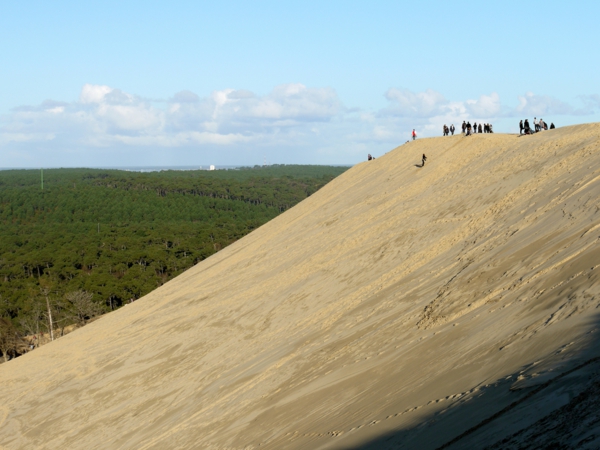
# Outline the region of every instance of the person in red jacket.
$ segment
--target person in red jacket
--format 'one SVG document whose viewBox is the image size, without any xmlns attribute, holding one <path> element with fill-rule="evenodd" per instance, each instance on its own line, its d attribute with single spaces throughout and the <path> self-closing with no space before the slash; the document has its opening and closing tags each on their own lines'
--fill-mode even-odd
<svg viewBox="0 0 600 450">
<path fill-rule="evenodd" d="M 412 136 L 413 140 L 415 140 L 417 136 L 415 129 L 413 129 L 412 132 Z"/>
</svg>

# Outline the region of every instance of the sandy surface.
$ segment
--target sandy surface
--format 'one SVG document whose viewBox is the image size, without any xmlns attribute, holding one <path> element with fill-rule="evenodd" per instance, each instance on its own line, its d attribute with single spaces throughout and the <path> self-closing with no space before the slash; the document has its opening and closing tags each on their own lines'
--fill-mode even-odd
<svg viewBox="0 0 600 450">
<path fill-rule="evenodd" d="M 598 407 L 599 335 L 600 269 L 600 123 L 553 130 L 532 136 L 496 135 L 456 136 L 412 141 L 375 160 L 355 166 L 302 203 L 138 301 L 29 354 L 0 366 L 0 447 L 8 449 L 48 448 L 223 449 L 461 448 L 530 442 L 562 408 Z M 587 426 L 567 444 L 593 445 L 597 423 Z M 425 168 L 417 167 L 424 152 L 429 158 Z"/>
</svg>

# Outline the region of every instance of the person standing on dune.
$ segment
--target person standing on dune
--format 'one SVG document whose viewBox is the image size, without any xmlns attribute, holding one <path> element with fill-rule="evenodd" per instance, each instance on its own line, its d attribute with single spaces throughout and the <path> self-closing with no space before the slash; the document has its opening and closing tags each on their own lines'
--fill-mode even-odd
<svg viewBox="0 0 600 450">
<path fill-rule="evenodd" d="M 412 137 L 413 141 L 416 139 L 417 135 L 415 129 L 413 129 L 412 132 Z"/>
<path fill-rule="evenodd" d="M 422 156 L 422 166 L 420 167 L 424 167 L 425 163 L 427 159 L 426 155 L 424 153 Z"/>
</svg>

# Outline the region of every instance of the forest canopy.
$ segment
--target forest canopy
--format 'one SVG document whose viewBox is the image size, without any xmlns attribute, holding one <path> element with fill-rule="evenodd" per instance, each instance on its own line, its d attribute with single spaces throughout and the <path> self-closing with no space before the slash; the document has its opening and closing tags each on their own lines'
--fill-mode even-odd
<svg viewBox="0 0 600 450">
<path fill-rule="evenodd" d="M 137 172 L 95 169 L 0 170 L 0 316 L 23 334 L 48 327 L 45 318 L 48 303 L 57 324 L 84 323 L 87 317 L 79 305 L 86 304 L 94 314 L 113 310 L 144 295 L 270 220 L 312 194 L 348 168 L 333 166 L 291 166 L 283 165 L 230 170 Z"/>
</svg>

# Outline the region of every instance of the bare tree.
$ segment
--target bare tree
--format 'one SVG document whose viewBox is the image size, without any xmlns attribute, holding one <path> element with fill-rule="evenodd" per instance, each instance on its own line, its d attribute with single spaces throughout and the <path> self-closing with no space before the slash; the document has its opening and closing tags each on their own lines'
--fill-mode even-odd
<svg viewBox="0 0 600 450">
<path fill-rule="evenodd" d="M 54 311 L 55 313 L 53 317 L 55 326 L 60 329 L 60 337 L 64 336 L 65 328 L 73 323 L 73 315 L 70 310 L 71 303 L 65 299 L 56 299 L 54 303 Z"/>
<path fill-rule="evenodd" d="M 73 317 L 81 327 L 85 324 L 88 320 L 102 313 L 102 309 L 99 305 L 92 301 L 93 294 L 82 290 L 71 292 L 65 295 L 66 300 L 72 305 Z"/>
<path fill-rule="evenodd" d="M 33 298 L 31 301 L 32 308 L 26 313 L 19 314 L 19 323 L 23 331 L 30 336 L 35 336 L 34 342 L 36 346 L 39 346 L 40 328 L 40 324 L 44 319 L 43 307 L 38 298 Z"/>
<path fill-rule="evenodd" d="M 43 288 L 42 290 L 42 294 L 44 295 L 46 302 L 49 327 L 50 336 L 52 341 L 54 340 L 53 325 L 52 315 L 50 303 L 49 298 L 49 292 L 50 292 L 48 288 Z"/>
</svg>

